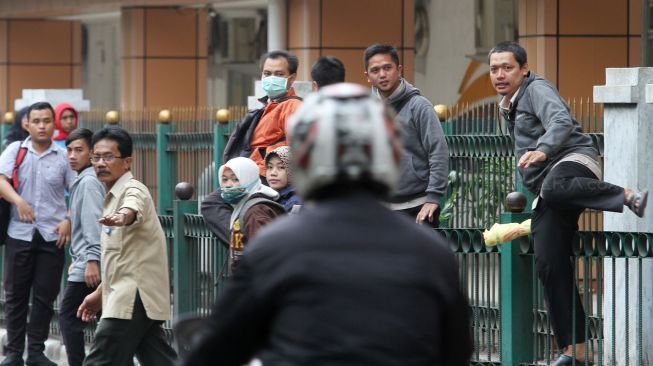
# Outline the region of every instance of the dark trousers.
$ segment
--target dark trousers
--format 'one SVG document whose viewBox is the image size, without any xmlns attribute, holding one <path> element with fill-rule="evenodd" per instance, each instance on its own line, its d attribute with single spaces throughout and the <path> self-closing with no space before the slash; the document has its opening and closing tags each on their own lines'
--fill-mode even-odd
<svg viewBox="0 0 653 366">
<path fill-rule="evenodd" d="M 48 338 L 50 323 L 53 313 L 53 303 L 59 293 L 61 276 L 64 264 L 64 251 L 56 247 L 55 242 L 46 242 L 37 230 L 31 242 L 19 240 L 9 237 L 6 243 L 4 262 L 4 282 L 6 298 L 5 312 L 8 342 L 7 347 L 8 352 L 22 353 L 25 345 L 25 333 L 28 338 L 28 353 L 44 352 L 44 342 Z M 28 325 L 27 318 L 30 296 L 30 291 L 32 295 L 32 304 Z"/>
<path fill-rule="evenodd" d="M 433 228 L 439 228 L 440 207 L 438 207 L 433 215 L 433 222 L 428 222 L 428 218 L 423 221 L 423 225 L 429 226 Z M 415 207 L 396 211 L 408 215 L 414 222 L 416 218 L 422 207 L 422 205 Z"/>
<path fill-rule="evenodd" d="M 95 288 L 90 288 L 83 282 L 71 282 L 69 281 L 66 286 L 63 298 L 59 312 L 59 321 L 63 339 L 66 348 L 66 352 L 69 366 L 81 366 L 85 356 L 85 348 L 84 331 L 86 323 L 77 317 L 77 310 L 86 296 L 95 290 Z"/>
<path fill-rule="evenodd" d="M 552 169 L 544 180 L 538 204 L 533 212 L 532 221 L 532 232 L 534 240 L 536 265 L 539 277 L 543 284 L 548 309 L 557 343 L 560 348 L 573 344 L 585 342 L 585 314 L 574 279 L 574 266 L 571 256 L 572 242 L 578 227 L 579 216 L 585 208 L 619 212 L 623 211 L 624 197 L 623 188 L 598 180 L 588 168 L 575 162 L 565 162 Z"/>
<path fill-rule="evenodd" d="M 133 314 L 130 320 L 110 318 L 102 318 L 95 333 L 95 341 L 84 362 L 85 366 L 130 366 L 135 355 L 142 366 L 170 366 L 174 365 L 177 357 L 176 352 L 167 342 L 161 325 L 162 321 L 153 320 L 148 318 L 138 293 L 135 300 Z"/>
</svg>

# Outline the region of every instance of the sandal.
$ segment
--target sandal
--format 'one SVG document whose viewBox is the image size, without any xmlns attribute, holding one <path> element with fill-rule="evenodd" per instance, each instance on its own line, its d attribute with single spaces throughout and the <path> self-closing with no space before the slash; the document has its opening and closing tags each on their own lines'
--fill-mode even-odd
<svg viewBox="0 0 653 366">
<path fill-rule="evenodd" d="M 634 213 L 639 217 L 643 217 L 645 209 L 647 204 L 648 192 L 647 190 L 641 191 L 633 191 L 631 196 L 626 203 L 626 206 Z"/>
</svg>

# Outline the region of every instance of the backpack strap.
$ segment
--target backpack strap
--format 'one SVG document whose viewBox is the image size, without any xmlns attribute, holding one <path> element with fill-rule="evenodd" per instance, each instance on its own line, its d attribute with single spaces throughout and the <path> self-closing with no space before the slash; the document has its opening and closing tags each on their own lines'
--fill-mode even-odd
<svg viewBox="0 0 653 366">
<path fill-rule="evenodd" d="M 244 205 L 239 214 L 239 221 L 241 224 L 241 228 L 243 227 L 243 223 L 245 218 L 245 216 L 248 210 L 255 205 L 262 203 L 277 209 L 281 212 L 285 212 L 284 207 L 278 203 L 268 198 L 262 197 L 256 197 L 247 201 Z"/>
<path fill-rule="evenodd" d="M 14 190 L 17 190 L 19 186 L 18 172 L 19 168 L 23 162 L 28 150 L 27 147 L 20 146 L 16 156 L 15 164 L 12 173 L 12 178 L 11 176 L 12 184 Z M 22 141 L 21 144 L 22 146 Z"/>
</svg>

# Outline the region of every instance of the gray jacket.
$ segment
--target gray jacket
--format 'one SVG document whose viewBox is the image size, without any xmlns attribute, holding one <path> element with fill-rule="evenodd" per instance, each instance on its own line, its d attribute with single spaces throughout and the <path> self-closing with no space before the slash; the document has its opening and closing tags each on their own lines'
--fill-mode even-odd
<svg viewBox="0 0 653 366">
<path fill-rule="evenodd" d="M 521 85 L 516 98 L 508 112 L 503 111 L 504 117 L 507 121 L 509 130 L 514 140 L 516 161 L 529 150 L 537 150 L 546 154 L 548 158 L 544 163 L 532 165 L 527 168 L 518 168 L 525 187 L 535 194 L 539 193 L 543 180 L 552 167 L 562 158 L 572 152 L 583 154 L 597 160 L 598 153 L 594 146 L 590 137 L 583 133 L 580 124 L 576 121 L 567 104 L 561 97 L 556 89 L 548 81 L 531 71 L 524 79 Z"/>
<path fill-rule="evenodd" d="M 105 191 L 103 184 L 99 181 L 93 168 L 89 166 L 78 175 L 71 188 L 69 200 L 72 239 L 70 246 L 70 252 L 72 259 L 72 264 L 69 274 L 68 280 L 72 282 L 84 282 L 84 275 L 87 261 L 100 261 L 101 249 L 100 243 L 101 225 L 97 222 L 102 213 L 102 208 Z"/>
<path fill-rule="evenodd" d="M 439 203 L 440 199 L 446 194 L 448 170 L 448 148 L 440 122 L 430 102 L 424 97 L 420 95 L 420 91 L 402 78 L 400 85 L 386 102 L 396 110 L 400 110 L 398 115 L 404 146 L 404 151 L 401 158 L 401 165 L 399 183 L 391 198 L 391 202 L 405 202 L 426 195 L 426 202 L 433 203 Z M 378 90 L 374 90 L 378 95 Z"/>
</svg>

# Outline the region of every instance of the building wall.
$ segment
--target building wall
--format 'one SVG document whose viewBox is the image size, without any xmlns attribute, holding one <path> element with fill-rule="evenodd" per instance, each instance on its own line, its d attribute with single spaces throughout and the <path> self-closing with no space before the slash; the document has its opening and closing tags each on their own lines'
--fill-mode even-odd
<svg viewBox="0 0 653 366">
<path fill-rule="evenodd" d="M 532 69 L 546 77 L 558 87 L 562 95 L 569 98 L 591 98 L 593 85 L 605 85 L 605 67 L 635 67 L 641 65 L 641 0 L 577 0 L 571 1 L 549 0 L 519 0 L 519 42 L 525 46 L 529 55 L 529 63 Z"/>
<path fill-rule="evenodd" d="M 173 7 L 135 7 L 121 9 L 122 54 L 121 105 L 122 109 L 161 108 L 175 106 L 189 106 L 206 105 L 207 79 L 206 13 L 205 9 L 180 9 Z"/>
<path fill-rule="evenodd" d="M 13 110 L 14 100 L 20 98 L 23 89 L 38 88 L 81 88 L 81 26 L 79 22 L 29 19 L 5 19 L 0 21 L 0 111 Z"/>
<path fill-rule="evenodd" d="M 335 56 L 342 60 L 346 69 L 346 81 L 369 85 L 364 74 L 363 53 L 368 46 L 375 43 L 389 43 L 397 47 L 404 67 L 404 76 L 412 82 L 414 78 L 414 37 L 413 30 L 414 0 L 288 0 L 288 49 L 297 55 L 300 60 L 297 80 L 310 80 L 310 67 L 318 57 L 326 55 Z"/>
</svg>

